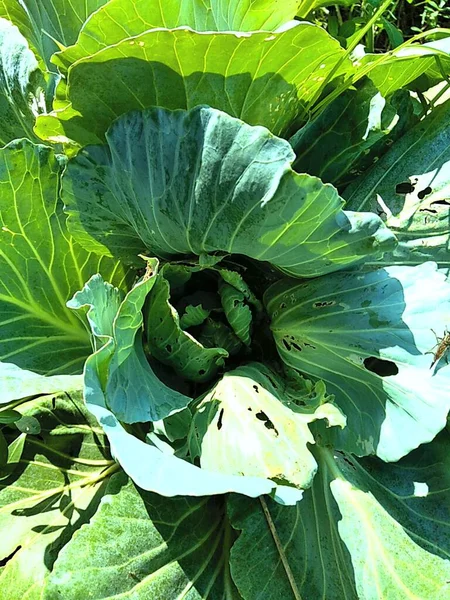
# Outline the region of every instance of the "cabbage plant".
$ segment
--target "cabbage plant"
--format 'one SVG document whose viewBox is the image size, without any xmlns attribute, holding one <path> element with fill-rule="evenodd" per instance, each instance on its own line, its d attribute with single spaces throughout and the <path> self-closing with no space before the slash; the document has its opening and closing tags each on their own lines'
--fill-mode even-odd
<svg viewBox="0 0 450 600">
<path fill-rule="evenodd" d="M 355 45 L 345 50 L 324 29 L 302 19 L 323 2 L 210 0 L 206 1 L 100 0 L 0 0 L 0 361 L 0 596 L 6 600 L 163 599 L 441 599 L 448 598 L 450 576 L 449 449 L 450 369 L 446 361 L 450 315 L 449 263 L 450 105 L 441 92 L 427 101 L 420 91 L 449 77 L 448 37 L 428 44 L 407 43 L 387 55 L 369 55 Z M 373 18 L 377 19 L 390 2 L 383 2 Z"/>
</svg>

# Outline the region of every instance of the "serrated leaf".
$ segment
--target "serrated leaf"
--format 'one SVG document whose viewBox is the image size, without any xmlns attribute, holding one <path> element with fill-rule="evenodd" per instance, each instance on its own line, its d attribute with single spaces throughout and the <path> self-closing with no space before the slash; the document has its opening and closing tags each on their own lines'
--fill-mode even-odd
<svg viewBox="0 0 450 600">
<path fill-rule="evenodd" d="M 431 262 L 418 267 L 392 267 L 367 273 L 352 272 L 335 274 L 308 282 L 300 283 L 286 279 L 268 289 L 265 300 L 272 322 L 271 327 L 281 359 L 291 367 L 325 382 L 328 392 L 334 394 L 336 404 L 347 417 L 347 427 L 342 430 L 333 429 L 330 433 L 338 447 L 361 456 L 375 453 L 384 460 L 395 462 L 420 444 L 430 441 L 445 425 L 450 405 L 450 366 L 440 363 L 435 371 L 431 370 L 433 346 L 437 343 L 433 331 L 443 332 L 450 320 L 450 284 Z M 430 290 L 433 290 L 433 300 L 430 304 Z"/>
<path fill-rule="evenodd" d="M 19 139 L 0 150 L 0 240 L 2 251 L 0 258 L 0 361 L 15 363 L 22 368 L 46 375 L 80 373 L 85 358 L 90 354 L 90 341 L 87 329 L 77 317 L 64 305 L 73 294 L 93 273 L 100 272 L 120 286 L 126 287 L 126 270 L 114 260 L 90 254 L 77 244 L 66 229 L 66 219 L 58 195 L 61 166 L 52 149 Z"/>
<path fill-rule="evenodd" d="M 139 254 L 148 253 L 164 258 L 220 252 L 243 254 L 261 261 L 266 261 L 296 276 L 310 277 L 327 273 L 366 259 L 369 255 L 393 249 L 397 242 L 376 214 L 342 212 L 343 203 L 335 189 L 314 177 L 294 173 L 289 167 L 294 157 L 290 145 L 264 129 L 247 125 L 223 113 L 207 107 L 197 107 L 188 112 L 156 109 L 130 113 L 118 119 L 107 134 L 108 146 L 96 146 L 83 151 L 69 163 L 63 179 L 63 194 L 70 229 L 85 247 L 101 253 L 112 253 L 135 263 Z M 154 189 L 150 199 L 148 189 Z"/>
<path fill-rule="evenodd" d="M 237 337 L 248 347 L 251 342 L 251 336 L 252 314 L 249 306 L 244 302 L 245 298 L 243 294 L 235 288 L 227 284 L 222 284 L 219 288 L 219 292 L 226 317 Z"/>
<path fill-rule="evenodd" d="M 188 329 L 188 328 L 200 325 L 204 322 L 209 315 L 211 311 L 205 309 L 201 304 L 195 306 L 193 305 L 188 305 L 183 313 L 180 318 L 180 327 L 184 330 Z"/>
</svg>

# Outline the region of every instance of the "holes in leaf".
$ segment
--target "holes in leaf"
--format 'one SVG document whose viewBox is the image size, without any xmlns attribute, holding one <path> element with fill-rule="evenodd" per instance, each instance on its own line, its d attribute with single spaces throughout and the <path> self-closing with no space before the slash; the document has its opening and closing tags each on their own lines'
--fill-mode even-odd
<svg viewBox="0 0 450 600">
<path fill-rule="evenodd" d="M 397 184 L 395 190 L 397 194 L 405 194 L 412 193 L 414 190 L 415 186 L 413 185 L 409 182 L 404 182 Z"/>
<path fill-rule="evenodd" d="M 0 561 L 0 567 L 4 567 L 14 556 L 21 548 L 23 546 L 19 545 L 12 553 L 1 560 Z"/>
<path fill-rule="evenodd" d="M 335 301 L 326 301 L 322 302 L 314 302 L 313 305 L 314 308 L 319 308 L 331 306 L 335 304 Z"/>
<path fill-rule="evenodd" d="M 221 429 L 223 425 L 223 420 L 224 410 L 223 407 L 220 411 L 219 416 L 219 418 L 217 422 L 217 429 L 219 430 Z"/>
<path fill-rule="evenodd" d="M 297 343 L 293 342 L 292 343 L 292 347 L 298 351 L 302 351 L 302 349 Z"/>
<path fill-rule="evenodd" d="M 252 412 L 252 408 L 250 407 L 248 407 L 247 410 L 251 412 Z"/>
<path fill-rule="evenodd" d="M 419 199 L 423 199 L 424 197 L 428 195 L 432 192 L 432 188 L 428 186 L 424 189 L 418 192 L 418 194 L 417 194 Z"/>
<path fill-rule="evenodd" d="M 285 347 L 287 351 L 290 351 L 291 350 L 291 346 L 287 340 L 283 338 L 282 342 Z"/>
<path fill-rule="evenodd" d="M 254 386 L 253 384 L 253 388 L 257 394 L 258 392 L 259 394 L 259 387 L 255 384 Z"/>
<path fill-rule="evenodd" d="M 364 365 L 366 369 L 382 377 L 388 376 L 397 375 L 399 371 L 397 366 L 394 362 L 387 360 L 381 359 L 377 357 L 369 357 L 364 360 Z"/>
<path fill-rule="evenodd" d="M 264 426 L 268 429 L 273 430 L 276 436 L 279 436 L 278 432 L 273 423 L 269 418 L 263 411 L 260 411 L 255 415 L 257 419 L 264 422 Z"/>
<path fill-rule="evenodd" d="M 201 369 L 198 371 L 199 375 L 204 375 L 206 373 L 205 369 Z"/>
<path fill-rule="evenodd" d="M 280 309 L 285 309 L 287 305 L 286 306 L 286 302 L 285 304 L 284 302 L 280 304 Z"/>
<path fill-rule="evenodd" d="M 168 353 L 171 353 L 172 351 L 172 346 L 169 344 L 167 344 L 165 348 Z"/>
</svg>

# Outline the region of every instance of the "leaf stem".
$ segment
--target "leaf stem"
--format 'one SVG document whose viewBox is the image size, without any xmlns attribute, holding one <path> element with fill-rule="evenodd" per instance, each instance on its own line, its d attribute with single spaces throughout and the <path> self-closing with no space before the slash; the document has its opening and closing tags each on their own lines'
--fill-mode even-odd
<svg viewBox="0 0 450 600">
<path fill-rule="evenodd" d="M 261 496 L 259 498 L 263 511 L 276 546 L 294 595 L 295 600 L 302 600 L 302 599 L 291 569 L 283 547 L 277 532 L 265 499 Z"/>
</svg>

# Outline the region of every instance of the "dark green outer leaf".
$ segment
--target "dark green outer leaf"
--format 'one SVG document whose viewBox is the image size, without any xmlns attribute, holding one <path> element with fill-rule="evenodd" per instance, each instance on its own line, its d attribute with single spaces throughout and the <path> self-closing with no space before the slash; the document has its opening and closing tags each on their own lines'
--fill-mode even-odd
<svg viewBox="0 0 450 600">
<path fill-rule="evenodd" d="M 66 306 L 66 302 L 73 294 L 94 273 L 100 272 L 121 287 L 127 286 L 125 269 L 116 261 L 91 254 L 78 245 L 66 229 L 66 219 L 58 197 L 60 166 L 52 150 L 25 140 L 19 140 L 0 150 L 0 359 L 42 374 L 79 373 L 91 349 L 88 331 L 79 319 Z"/>
<path fill-rule="evenodd" d="M 412 102 L 407 91 L 399 91 L 388 101 L 381 95 L 370 80 L 366 80 L 359 88 L 345 91 L 317 117 L 302 128 L 289 140 L 296 154 L 296 159 L 293 164 L 294 170 L 318 176 L 322 181 L 331 183 L 340 188 L 356 177 L 355 173 L 363 171 L 388 150 L 389 146 L 415 122 L 413 112 Z"/>
<path fill-rule="evenodd" d="M 375 214 L 342 212 L 342 201 L 334 188 L 313 177 L 295 174 L 289 166 L 294 157 L 290 145 L 261 127 L 252 127 L 219 111 L 205 107 L 198 107 L 188 112 L 157 109 L 129 113 L 116 121 L 107 135 L 108 147 L 97 146 L 86 149 L 69 162 L 63 181 L 63 195 L 70 229 L 85 247 L 101 253 L 110 253 L 135 262 L 138 254 L 145 252 L 162 257 L 191 254 L 198 255 L 219 251 L 242 254 L 270 263 L 296 276 L 317 276 L 365 259 L 368 255 L 395 247 L 395 239 Z"/>
<path fill-rule="evenodd" d="M 83 598 L 136 600 L 140 599 L 165 600 L 180 598 L 187 600 L 240 600 L 230 575 L 228 563 L 232 531 L 225 518 L 224 501 L 216 498 L 165 498 L 138 489 L 121 474 L 112 477 L 101 506 L 88 525 L 68 543 L 60 553 L 43 595 L 43 600 L 79 600 Z M 95 552 L 87 552 L 86 548 L 96 548 Z"/>
<path fill-rule="evenodd" d="M 418 264 L 431 259 L 446 267 L 450 267 L 450 125 L 450 102 L 446 102 L 433 110 L 430 114 L 402 137 L 380 161 L 369 171 L 360 176 L 344 193 L 348 207 L 354 210 L 367 210 L 385 213 L 387 225 L 394 231 L 401 244 L 395 253 L 387 255 L 382 261 L 386 264 Z"/>
</svg>

